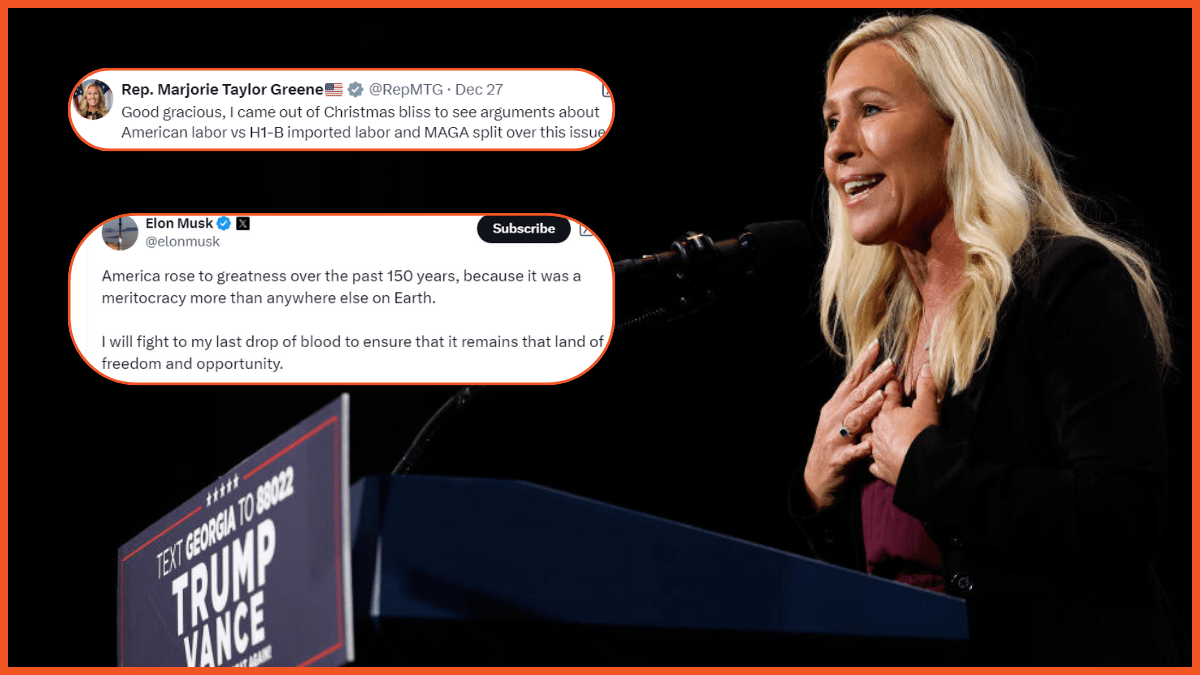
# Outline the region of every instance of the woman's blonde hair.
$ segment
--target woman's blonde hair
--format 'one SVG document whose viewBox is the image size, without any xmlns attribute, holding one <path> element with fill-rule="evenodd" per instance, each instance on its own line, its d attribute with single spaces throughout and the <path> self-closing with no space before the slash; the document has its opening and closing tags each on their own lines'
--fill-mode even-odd
<svg viewBox="0 0 1200 675">
<path fill-rule="evenodd" d="M 99 95 L 98 105 L 98 109 L 101 113 L 101 117 L 106 116 L 109 112 L 106 105 L 106 98 L 101 88 L 97 82 L 94 81 L 85 86 L 83 95 L 80 99 L 78 105 L 78 110 L 80 114 L 86 116 L 89 110 L 87 100 L 87 90 L 95 86 Z"/>
<path fill-rule="evenodd" d="M 887 16 L 864 23 L 841 42 L 829 60 L 826 77 L 827 89 L 848 53 L 867 43 L 880 42 L 889 45 L 910 65 L 935 109 L 953 124 L 946 159 L 946 179 L 957 234 L 965 246 L 965 284 L 948 313 L 940 321 L 930 365 L 943 393 L 951 381 L 957 394 L 967 386 L 995 336 L 998 311 L 1013 282 L 1013 260 L 1036 228 L 1059 234 L 1083 237 L 1099 242 L 1121 261 L 1135 282 L 1164 366 L 1169 363 L 1171 348 L 1162 301 L 1147 261 L 1130 245 L 1090 227 L 1077 214 L 1060 181 L 1043 140 L 1034 125 L 1008 61 L 987 36 L 973 28 L 944 17 L 928 14 L 915 16 Z M 851 237 L 846 214 L 832 184 L 829 195 L 830 246 L 822 277 L 820 299 L 823 335 L 836 352 L 844 341 L 847 367 L 866 344 L 878 337 L 885 354 L 906 355 L 915 341 L 921 322 L 921 299 L 896 244 L 860 246 Z"/>
</svg>

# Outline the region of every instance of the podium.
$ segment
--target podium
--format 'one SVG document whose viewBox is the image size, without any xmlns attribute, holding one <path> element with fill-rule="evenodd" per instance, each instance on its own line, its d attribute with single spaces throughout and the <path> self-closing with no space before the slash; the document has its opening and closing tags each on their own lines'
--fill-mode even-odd
<svg viewBox="0 0 1200 675">
<path fill-rule="evenodd" d="M 961 653 L 968 635 L 966 605 L 962 600 L 859 573 L 800 556 L 522 481 L 411 476 L 368 476 L 351 487 L 353 587 L 360 665 L 759 665 L 950 663 Z"/>
</svg>

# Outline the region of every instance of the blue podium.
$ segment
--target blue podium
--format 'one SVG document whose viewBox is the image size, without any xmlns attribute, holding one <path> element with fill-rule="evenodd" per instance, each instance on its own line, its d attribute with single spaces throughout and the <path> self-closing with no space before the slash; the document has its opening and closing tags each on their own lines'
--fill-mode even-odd
<svg viewBox="0 0 1200 675">
<path fill-rule="evenodd" d="M 949 663 L 968 639 L 966 605 L 962 600 L 884 580 L 792 554 L 529 483 L 508 480 L 410 476 L 368 476 L 351 487 L 354 604 L 362 657 L 359 662 L 396 665 L 759 665 Z"/>
</svg>

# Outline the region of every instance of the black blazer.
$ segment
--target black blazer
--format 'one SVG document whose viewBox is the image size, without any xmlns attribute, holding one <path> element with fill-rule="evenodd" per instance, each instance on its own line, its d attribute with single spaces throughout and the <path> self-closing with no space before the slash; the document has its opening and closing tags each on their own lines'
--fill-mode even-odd
<svg viewBox="0 0 1200 675">
<path fill-rule="evenodd" d="M 992 350 L 965 390 L 943 400 L 939 425 L 929 427 L 913 441 L 897 479 L 894 505 L 919 519 L 942 550 L 948 589 L 968 601 L 971 636 L 968 661 L 984 664 L 1173 664 L 1177 657 L 1169 606 L 1150 565 L 1148 554 L 1166 518 L 1166 448 L 1160 372 L 1155 345 L 1133 281 L 1125 269 L 1103 246 L 1084 238 L 1038 235 L 1017 258 L 1014 287 L 1002 305 Z M 819 558 L 865 570 L 859 497 L 869 472 L 847 497 L 815 514 L 804 490 L 801 469 L 792 485 L 793 512 Z"/>
</svg>

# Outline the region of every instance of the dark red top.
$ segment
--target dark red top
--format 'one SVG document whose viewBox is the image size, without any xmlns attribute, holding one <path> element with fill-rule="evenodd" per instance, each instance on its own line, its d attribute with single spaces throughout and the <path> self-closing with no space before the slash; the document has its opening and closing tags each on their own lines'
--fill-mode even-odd
<svg viewBox="0 0 1200 675">
<path fill-rule="evenodd" d="M 940 548 L 929 536 L 919 521 L 893 505 L 894 486 L 876 478 L 863 489 L 861 501 L 863 536 L 867 569 L 869 574 L 944 593 L 946 589 Z"/>
</svg>

